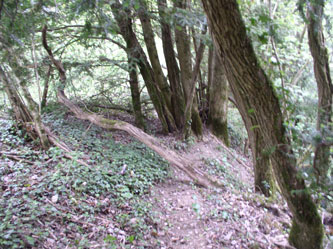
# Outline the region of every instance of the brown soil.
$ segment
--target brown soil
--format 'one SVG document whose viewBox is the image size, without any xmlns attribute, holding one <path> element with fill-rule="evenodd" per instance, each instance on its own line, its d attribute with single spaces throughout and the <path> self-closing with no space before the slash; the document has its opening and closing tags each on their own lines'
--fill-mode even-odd
<svg viewBox="0 0 333 249">
<path fill-rule="evenodd" d="M 163 137 L 163 142 L 174 148 L 180 148 L 184 156 L 189 158 L 208 173 L 212 173 L 212 169 L 209 165 L 210 161 L 216 160 L 225 166 L 226 172 L 216 174 L 220 181 L 224 183 L 224 189 L 204 189 L 194 186 L 183 173 L 173 171 L 172 176 L 165 182 L 153 188 L 151 193 L 147 198 L 152 204 L 157 222 L 156 230 L 149 235 L 152 248 L 178 249 L 227 248 L 275 248 L 288 247 L 287 238 L 287 229 L 290 223 L 290 218 L 286 207 L 284 203 L 266 204 L 268 200 L 263 197 L 252 192 L 253 171 L 249 159 L 239 157 L 244 163 L 240 164 L 230 153 L 226 154 L 223 148 L 210 134 L 206 134 L 203 140 L 198 142 L 191 146 L 181 144 L 171 137 L 167 138 Z M 234 155 L 240 157 L 239 153 Z"/>
</svg>

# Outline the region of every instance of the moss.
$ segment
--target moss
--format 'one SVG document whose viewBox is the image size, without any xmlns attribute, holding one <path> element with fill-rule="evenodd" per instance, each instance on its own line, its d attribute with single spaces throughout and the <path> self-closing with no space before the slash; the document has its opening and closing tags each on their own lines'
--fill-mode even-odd
<svg viewBox="0 0 333 249">
<path fill-rule="evenodd" d="M 201 137 L 203 133 L 202 121 L 201 120 L 199 113 L 195 111 L 192 111 L 192 120 L 191 127 L 196 136 L 197 136 Z"/>
<path fill-rule="evenodd" d="M 272 166 L 269 157 L 261 153 L 262 154 L 257 155 L 257 157 L 255 167 L 255 191 L 263 194 L 267 197 L 274 195 L 276 190 L 276 186 L 275 181 L 273 175 Z"/>
<path fill-rule="evenodd" d="M 117 120 L 111 120 L 103 118 L 100 121 L 102 126 L 105 128 L 110 128 L 108 129 L 114 128 L 115 125 L 119 125 L 120 126 L 125 124 L 125 122 Z"/>
<path fill-rule="evenodd" d="M 229 147 L 230 143 L 229 142 L 228 131 L 227 122 L 221 122 L 221 119 L 210 119 L 211 127 L 213 134 L 219 138 L 221 140 L 222 140 L 225 145 Z"/>
<path fill-rule="evenodd" d="M 309 205 L 311 210 L 307 210 L 307 213 L 311 213 L 314 215 L 307 216 L 308 220 L 304 221 L 304 223 L 300 223 L 294 218 L 292 223 L 292 227 L 289 236 L 289 243 L 299 249 L 323 249 L 323 243 L 324 229 L 319 215 L 316 209 L 313 212 L 313 205 Z M 307 206 L 302 208 L 306 211 Z"/>
</svg>

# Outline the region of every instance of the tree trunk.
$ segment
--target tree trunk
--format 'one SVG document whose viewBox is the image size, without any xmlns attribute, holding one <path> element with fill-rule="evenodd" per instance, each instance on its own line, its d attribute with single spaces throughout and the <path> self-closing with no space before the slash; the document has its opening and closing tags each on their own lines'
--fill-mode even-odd
<svg viewBox="0 0 333 249">
<path fill-rule="evenodd" d="M 214 50 L 213 54 L 212 69 L 213 67 L 211 79 L 212 81 L 209 91 L 210 90 L 209 110 L 208 121 L 210 129 L 214 135 L 220 139 L 226 146 L 229 146 L 228 130 L 227 123 L 228 99 L 228 84 L 225 72 L 223 67 L 220 61 L 219 56 L 215 48 Z"/>
<path fill-rule="evenodd" d="M 186 138 L 190 137 L 191 127 L 197 135 L 202 136 L 202 124 L 199 113 L 198 109 L 197 104 L 193 104 L 194 93 L 198 67 L 192 73 L 191 50 L 191 45 L 190 36 L 187 31 L 187 27 L 185 26 L 182 27 L 176 26 L 175 31 L 176 43 L 178 54 L 178 58 L 180 66 L 181 72 L 181 80 L 184 92 L 185 101 L 184 124 L 184 137 Z M 184 0 L 176 0 L 175 3 L 175 7 L 182 9 L 186 9 L 187 2 Z M 198 54 L 196 61 L 196 65 L 201 62 L 202 55 Z"/>
<path fill-rule="evenodd" d="M 142 113 L 141 107 L 140 94 L 138 78 L 136 64 L 133 60 L 129 54 L 128 56 L 129 76 L 130 77 L 129 81 L 132 99 L 132 102 L 136 125 L 143 130 L 145 130 L 145 126 L 144 117 Z"/>
<path fill-rule="evenodd" d="M 241 16 L 238 5 L 236 0 L 203 0 L 203 5 L 209 19 L 209 23 L 221 58 L 225 67 L 229 83 L 236 99 L 236 102 L 246 108 L 247 114 L 245 118 L 251 117 L 258 126 L 252 128 L 259 129 L 264 138 L 263 143 L 272 160 L 273 169 L 282 193 L 286 200 L 293 215 L 293 222 L 289 238 L 290 243 L 297 248 L 308 249 L 322 248 L 323 237 L 324 233 L 321 218 L 303 180 L 299 175 L 296 168 L 296 159 L 292 150 L 283 122 L 284 122 L 279 102 L 273 88 L 272 83 L 260 66 L 249 38 L 246 33 L 246 29 Z"/>
<path fill-rule="evenodd" d="M 41 106 L 42 109 L 46 106 L 47 100 L 48 91 L 49 87 L 49 83 L 52 71 L 52 66 L 50 65 L 47 73 L 45 83 L 42 97 Z"/>
<path fill-rule="evenodd" d="M 204 84 L 202 76 L 201 66 L 199 65 L 200 66 L 198 70 L 197 76 L 198 80 L 198 88 L 196 92 L 197 98 L 197 102 L 200 115 L 201 113 L 200 109 L 201 110 L 204 110 L 206 104 L 208 103 L 205 103 L 206 99 L 204 98 L 206 97 L 204 91 Z M 197 40 L 195 36 L 196 36 L 194 27 L 191 30 L 192 34 L 193 46 L 197 57 L 201 53 L 200 48 L 205 45 L 204 44 L 202 40 L 200 38 L 199 42 L 200 40 L 199 44 L 197 44 Z M 205 35 L 207 31 L 207 26 L 205 26 L 204 30 L 201 35 Z M 202 122 L 206 121 L 201 114 L 201 118 Z M 204 51 L 201 52 L 204 53 Z"/>
<path fill-rule="evenodd" d="M 317 129 L 321 136 L 320 140 L 316 146 L 314 161 L 314 167 L 318 183 L 322 185 L 329 183 L 330 176 L 328 174 L 331 165 L 330 146 L 325 144 L 325 140 L 330 137 L 332 139 L 332 103 L 333 87 L 330 72 L 328 54 L 324 41 L 324 37 L 322 24 L 324 1 L 322 0 L 311 2 L 308 6 L 308 37 L 310 50 L 314 61 L 314 71 L 317 84 L 318 94 L 318 106 Z M 333 172 L 331 172 L 332 176 Z"/>
<path fill-rule="evenodd" d="M 264 139 L 260 131 L 260 129 L 256 128 L 257 124 L 252 118 L 248 117 L 246 107 L 240 103 L 235 103 L 236 106 L 242 117 L 248 136 L 251 148 L 254 173 L 254 190 L 259 193 L 263 194 L 268 197 L 275 193 L 275 187 L 271 163 L 267 152 L 264 146 Z M 228 85 L 225 70 L 215 47 L 212 52 L 212 71 L 210 91 L 209 111 L 209 125 L 212 132 L 224 142 L 224 144 L 228 145 L 227 113 L 228 101 Z M 239 95 L 236 99 L 240 99 Z"/>
<path fill-rule="evenodd" d="M 4 84 L 7 95 L 14 110 L 15 116 L 17 121 L 22 122 L 27 132 L 32 139 L 35 140 L 39 138 L 41 145 L 44 149 L 48 149 L 50 147 L 50 143 L 46 134 L 44 128 L 42 124 L 40 115 L 38 111 L 38 105 L 34 101 L 31 96 L 26 86 L 23 81 L 16 80 L 20 85 L 22 89 L 24 96 L 28 103 L 28 109 L 27 107 L 19 96 L 17 91 L 14 86 L 15 85 L 7 76 L 3 69 L 0 66 L 0 76 Z"/>
<path fill-rule="evenodd" d="M 151 65 L 155 75 L 156 81 L 162 93 L 166 103 L 168 109 L 171 110 L 171 92 L 166 78 L 164 75 L 160 62 L 158 54 L 154 37 L 154 33 L 151 22 L 151 19 L 148 13 L 147 14 L 148 8 L 145 0 L 139 0 L 140 6 L 138 12 L 139 18 L 141 23 L 144 39 L 148 53 Z"/>
<path fill-rule="evenodd" d="M 115 18 L 120 29 L 120 32 L 126 43 L 129 55 L 136 59 L 140 72 L 144 80 L 149 94 L 158 115 L 160 121 L 162 125 L 162 129 L 164 133 L 173 132 L 176 128 L 174 120 L 172 115 L 168 109 L 165 101 L 156 81 L 153 71 L 141 46 L 132 28 L 132 22 L 129 11 L 124 10 L 122 5 L 120 4 L 119 0 L 115 0 L 111 5 L 112 11 Z"/>
<path fill-rule="evenodd" d="M 161 20 L 161 27 L 163 50 L 164 54 L 167 68 L 171 91 L 172 93 L 171 98 L 173 115 L 178 129 L 182 129 L 184 126 L 184 118 L 185 104 L 184 95 L 180 79 L 180 73 L 178 65 L 176 59 L 171 32 L 170 26 L 165 20 L 165 8 L 167 8 L 166 0 L 158 0 L 158 5 L 159 13 Z"/>
<path fill-rule="evenodd" d="M 9 100 L 10 104 L 13 109 L 16 121 L 21 122 L 25 124 L 33 122 L 32 116 L 24 103 L 18 93 L 13 83 L 7 76 L 7 75 L 0 65 L 0 77 L 4 87 L 4 89 Z M 34 133 L 33 138 L 33 139 L 37 139 Z"/>
<path fill-rule="evenodd" d="M 251 149 L 252 157 L 254 172 L 254 185 L 255 191 L 264 194 L 267 198 L 275 193 L 275 185 L 273 175 L 272 168 L 270 160 L 269 149 L 265 148 L 264 138 L 253 116 L 248 114 L 247 108 L 246 108 L 249 104 L 245 105 L 240 101 L 234 103 L 238 110 L 241 115 L 243 121 L 246 128 Z M 239 93 L 233 92 L 235 99 L 240 99 L 242 96 L 235 96 Z"/>
</svg>

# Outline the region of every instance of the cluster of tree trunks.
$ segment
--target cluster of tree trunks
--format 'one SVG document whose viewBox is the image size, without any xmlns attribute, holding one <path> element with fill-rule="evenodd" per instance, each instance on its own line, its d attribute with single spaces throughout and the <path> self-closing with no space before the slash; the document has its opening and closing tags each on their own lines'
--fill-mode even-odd
<svg viewBox="0 0 333 249">
<path fill-rule="evenodd" d="M 117 120 L 109 120 L 100 115 L 93 114 L 85 112 L 77 105 L 68 99 L 64 91 L 67 79 L 65 70 L 61 62 L 61 61 L 55 59 L 51 49 L 48 45 L 46 36 L 48 27 L 44 26 L 43 31 L 43 46 L 47 52 L 52 62 L 58 71 L 61 83 L 58 88 L 57 93 L 58 101 L 66 106 L 78 119 L 87 120 L 100 127 L 110 130 L 121 130 L 128 133 L 152 149 L 162 157 L 171 163 L 171 165 L 184 172 L 197 184 L 204 187 L 214 186 L 217 187 L 224 187 L 218 181 L 212 178 L 202 171 L 194 166 L 192 161 L 183 157 L 162 145 L 153 137 L 147 134 L 140 129 L 126 122 Z"/>
<path fill-rule="evenodd" d="M 164 133 L 172 132 L 177 130 L 182 132 L 185 139 L 191 135 L 191 131 L 200 138 L 202 134 L 203 121 L 199 112 L 199 103 L 201 103 L 200 109 L 207 108 L 208 103 L 215 103 L 207 98 L 210 94 L 202 94 L 209 91 L 202 83 L 198 92 L 197 89 L 198 78 L 201 77 L 201 62 L 205 49 L 205 43 L 200 41 L 198 46 L 194 43 L 196 54 L 194 65 L 192 65 L 191 40 L 191 36 L 189 28 L 185 25 L 178 23 L 173 27 L 167 22 L 166 18 L 167 2 L 164 0 L 158 0 L 158 7 L 160 19 L 163 49 L 165 56 L 168 78 L 164 75 L 156 47 L 154 31 L 152 25 L 152 19 L 145 0 L 140 0 L 137 12 L 142 28 L 144 40 L 147 48 L 148 59 L 134 31 L 133 22 L 130 9 L 122 5 L 121 1 L 114 1 L 111 5 L 112 12 L 119 28 L 119 32 L 125 41 L 126 45 L 126 50 L 129 60 L 136 63 L 143 78 L 149 94 L 159 118 Z M 217 124 L 217 119 L 224 119 L 223 123 L 227 128 L 225 112 L 221 112 L 219 108 L 211 108 L 210 115 L 214 117 L 211 122 Z M 218 125 L 211 125 L 212 129 L 216 135 L 228 144 L 227 137 L 225 129 L 218 129 Z M 175 1 L 173 8 L 176 10 L 180 9 L 185 10 L 189 8 L 188 3 L 183 0 Z M 139 112 L 140 99 L 136 97 L 133 101 L 133 106 L 137 106 Z M 217 100 L 220 96 L 227 94 L 227 92 L 215 92 L 214 96 Z M 225 111 L 227 107 L 227 97 L 222 97 L 224 109 Z M 132 79 L 133 73 L 130 69 L 130 83 L 134 82 Z M 203 28 L 202 34 L 206 34 L 207 28 Z M 192 36 L 195 36 L 194 29 L 192 29 Z M 177 49 L 177 55 L 174 49 L 175 45 Z M 174 30 L 175 43 L 173 39 L 173 32 Z M 211 87 L 215 87 L 214 83 Z M 223 135 L 219 134 L 223 131 Z"/>
</svg>

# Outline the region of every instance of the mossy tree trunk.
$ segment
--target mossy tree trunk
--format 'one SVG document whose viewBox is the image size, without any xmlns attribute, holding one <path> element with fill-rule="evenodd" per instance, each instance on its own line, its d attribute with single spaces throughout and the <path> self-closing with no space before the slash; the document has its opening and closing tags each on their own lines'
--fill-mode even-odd
<svg viewBox="0 0 333 249">
<path fill-rule="evenodd" d="M 254 188 L 256 192 L 261 193 L 268 197 L 274 194 L 276 190 L 275 185 L 270 157 L 270 150 L 264 146 L 266 146 L 263 135 L 261 131 L 258 126 L 252 111 L 248 109 L 249 103 L 244 104 L 246 101 L 240 101 L 236 102 L 233 102 L 241 115 L 243 121 L 248 134 L 249 142 L 251 150 L 254 172 Z M 235 99 L 240 99 L 241 97 L 238 92 L 233 92 Z"/>
<path fill-rule="evenodd" d="M 128 9 L 123 7 L 120 3 L 119 0 L 115 0 L 111 5 L 112 12 L 120 29 L 120 33 L 125 41 L 128 52 L 131 57 L 135 58 L 141 74 L 144 80 L 149 94 L 158 115 L 160 121 L 162 125 L 162 129 L 164 133 L 172 132 L 177 129 L 172 115 L 170 111 L 167 106 L 167 104 L 159 87 L 156 80 L 153 69 L 152 69 L 144 52 L 133 30 L 132 25 L 131 13 Z"/>
<path fill-rule="evenodd" d="M 210 97 L 209 102 L 209 106 L 208 121 L 209 127 L 213 134 L 217 137 L 227 146 L 229 146 L 228 130 L 227 123 L 228 99 L 228 84 L 224 68 L 221 63 L 219 56 L 215 48 L 214 49 L 212 63 L 211 79 L 211 84 L 209 90 L 209 95 Z"/>
<path fill-rule="evenodd" d="M 170 87 L 172 94 L 171 96 L 172 110 L 175 120 L 178 129 L 183 129 L 184 125 L 185 100 L 180 78 L 180 71 L 176 59 L 173 42 L 172 38 L 170 25 L 167 22 L 167 16 L 165 12 L 167 5 L 166 0 L 158 0 L 158 6 L 159 14 L 161 21 L 160 26 L 161 24 L 161 30 L 163 49 L 164 54 L 168 73 L 168 78 L 170 83 Z"/>
<path fill-rule="evenodd" d="M 15 118 L 18 122 L 22 122 L 24 124 L 32 123 L 33 121 L 32 117 L 30 113 L 25 104 L 18 93 L 16 88 L 12 81 L 8 78 L 6 73 L 0 65 L 0 78 L 9 101 L 14 113 L 15 117 Z M 34 139 L 36 138 L 34 134 Z"/>
<path fill-rule="evenodd" d="M 22 123 L 29 136 L 34 140 L 39 139 L 41 145 L 44 149 L 48 149 L 50 147 L 50 143 L 43 126 L 40 115 L 38 111 L 38 105 L 34 101 L 31 96 L 26 86 L 23 81 L 18 81 L 15 75 L 15 82 L 7 76 L 6 72 L 0 67 L 0 78 L 4 85 L 5 90 L 12 107 L 14 110 L 15 117 L 17 121 Z M 18 93 L 17 89 L 15 87 L 19 82 L 24 96 L 28 103 L 28 108 L 25 104 Z M 14 70 L 12 73 L 15 74 Z"/>
<path fill-rule="evenodd" d="M 316 206 L 312 199 L 310 194 L 307 189 L 304 181 L 299 175 L 296 168 L 296 159 L 292 150 L 283 122 L 284 122 L 279 102 L 271 82 L 260 66 L 255 54 L 251 41 L 247 35 L 245 26 L 240 13 L 238 4 L 236 0 L 202 0 L 219 53 L 225 67 L 229 83 L 237 102 L 246 108 L 248 117 L 250 112 L 253 119 L 263 136 L 263 140 L 264 146 L 269 153 L 271 158 L 274 172 L 283 195 L 286 200 L 293 215 L 293 222 L 289 238 L 291 244 L 300 249 L 315 249 L 322 248 L 323 237 L 324 233 L 322 222 Z"/>
<path fill-rule="evenodd" d="M 196 78 L 197 76 L 197 72 L 192 72 L 191 40 L 188 32 L 188 27 L 178 24 L 177 24 L 175 28 L 175 33 L 176 43 L 178 54 L 178 60 L 180 65 L 181 73 L 181 80 L 184 93 L 185 100 L 184 123 L 184 137 L 187 138 L 189 137 L 192 129 L 197 136 L 202 136 L 202 122 L 199 113 L 197 103 L 194 99 Z M 183 9 L 187 8 L 187 0 L 175 0 L 175 8 Z M 201 59 L 199 53 L 196 59 L 199 59 L 199 66 Z"/>
<path fill-rule="evenodd" d="M 317 84 L 318 94 L 318 106 L 317 129 L 320 133 L 321 138 L 316 147 L 314 161 L 314 166 L 318 181 L 321 185 L 325 185 L 329 183 L 330 176 L 328 174 L 331 164 L 330 145 L 324 142 L 332 139 L 332 104 L 333 88 L 329 65 L 328 54 L 325 44 L 322 23 L 324 7 L 324 0 L 317 0 L 315 1 L 311 1 L 308 5 L 308 37 L 310 50 L 314 61 L 314 71 Z M 333 175 L 333 170 L 331 174 Z"/>
<path fill-rule="evenodd" d="M 6 74 L 2 67 L 1 73 L 5 85 L 6 83 L 8 87 L 7 94 L 11 95 L 12 102 L 10 103 L 14 106 L 14 109 L 17 109 L 20 114 L 18 117 L 18 121 L 22 121 L 25 126 L 27 131 L 33 139 L 38 138 L 41 145 L 44 149 L 48 149 L 50 146 L 50 142 L 46 134 L 46 132 L 42 123 L 40 109 L 37 103 L 33 99 L 28 89 L 27 85 L 27 81 L 30 77 L 30 73 L 26 66 L 30 63 L 28 61 L 24 56 L 21 51 L 17 51 L 13 49 L 13 47 L 4 40 L 1 39 L 1 44 L 0 48 L 6 52 L 8 60 L 8 65 L 11 70 L 10 77 Z M 20 99 L 19 92 L 15 88 L 19 86 L 21 89 L 24 97 L 27 103 L 27 107 L 25 104 L 21 98 Z"/>
<path fill-rule="evenodd" d="M 140 94 L 139 84 L 136 64 L 130 56 L 129 54 L 128 57 L 128 61 L 129 81 L 130 86 L 132 101 L 133 109 L 135 118 L 135 122 L 138 127 L 144 130 L 145 130 L 145 123 L 144 118 L 141 107 Z"/>
</svg>

